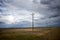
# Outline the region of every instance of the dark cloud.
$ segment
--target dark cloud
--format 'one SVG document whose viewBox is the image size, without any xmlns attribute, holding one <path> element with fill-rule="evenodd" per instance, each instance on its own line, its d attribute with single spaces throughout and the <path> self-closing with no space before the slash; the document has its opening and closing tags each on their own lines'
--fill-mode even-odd
<svg viewBox="0 0 60 40">
<path fill-rule="evenodd" d="M 2 12 L 1 8 L 0 10 L 0 14 Z"/>
<path fill-rule="evenodd" d="M 0 0 L 0 14 L 3 12 L 3 8 L 6 7 L 5 0 Z"/>
<path fill-rule="evenodd" d="M 39 18 L 40 17 L 40 19 L 37 20 L 35 20 L 35 26 L 51 26 L 52 24 L 53 26 L 59 25 L 60 26 L 59 24 L 60 24 L 60 20 L 59 20 L 60 19 L 60 0 L 0 0 L 0 21 L 2 21 L 0 24 L 1 26 L 6 26 L 6 27 L 17 27 L 17 26 L 20 27 L 21 26 L 21 27 L 25 27 L 25 26 L 28 27 L 28 26 L 31 26 L 31 22 L 28 22 L 28 21 L 19 22 L 20 23 L 14 24 L 12 25 L 12 24 L 9 25 L 5 23 L 2 23 L 2 22 L 8 22 L 4 20 L 1 20 L 1 18 L 6 19 L 3 16 L 6 16 L 8 18 L 8 15 L 12 15 L 12 16 L 14 15 L 19 17 L 16 18 L 18 20 L 17 18 L 19 18 L 21 15 L 20 13 L 22 13 L 22 14 L 26 12 L 27 15 L 28 13 L 36 12 L 36 13 L 38 12 L 38 14 L 40 14 Z M 28 10 L 28 11 L 31 11 L 27 13 L 26 11 Z M 15 15 L 19 13 L 20 15 Z M 41 17 L 41 13 L 43 17 Z M 4 25 L 1 25 L 4 24 Z M 23 10 L 25 10 L 23 11 Z M 22 15 L 22 16 L 24 16 Z M 21 10 L 22 10 L 22 11 Z M 20 11 L 21 11 L 21 12 Z"/>
<path fill-rule="evenodd" d="M 56 17 L 60 17 L 60 0 L 41 0 L 41 4 L 46 5 L 47 5 L 48 9 L 47 7 L 47 10 L 52 11 L 48 14 L 52 14 L 51 13 L 52 12 L 52 13 L 53 14 L 49 16 L 51 17 L 48 18 Z"/>
<path fill-rule="evenodd" d="M 53 15 L 48 18 L 60 17 L 60 15 L 58 14 L 54 15 Z"/>
<path fill-rule="evenodd" d="M 0 24 L 6 24 L 4 22 L 0 22 Z"/>
<path fill-rule="evenodd" d="M 5 7 L 6 6 L 5 1 L 6 0 L 0 0 L 0 7 Z"/>
<path fill-rule="evenodd" d="M 0 22 L 0 28 L 17 28 L 28 27 L 32 27 L 32 26 L 31 22 L 23 21 L 15 24 L 5 24 L 4 22 Z"/>
</svg>

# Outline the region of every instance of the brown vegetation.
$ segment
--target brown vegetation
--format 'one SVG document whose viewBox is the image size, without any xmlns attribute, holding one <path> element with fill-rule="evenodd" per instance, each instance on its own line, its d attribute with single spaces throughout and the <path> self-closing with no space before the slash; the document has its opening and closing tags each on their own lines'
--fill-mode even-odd
<svg viewBox="0 0 60 40">
<path fill-rule="evenodd" d="M 59 40 L 60 38 L 59 39 L 60 35 L 60 28 L 35 28 L 32 32 L 32 29 L 30 28 L 27 28 L 23 29 L 0 29 L 0 40 Z"/>
</svg>

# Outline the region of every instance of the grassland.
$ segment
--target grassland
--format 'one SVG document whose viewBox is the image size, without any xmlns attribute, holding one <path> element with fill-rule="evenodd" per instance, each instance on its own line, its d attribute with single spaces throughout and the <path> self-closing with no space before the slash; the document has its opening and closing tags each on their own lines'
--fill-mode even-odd
<svg viewBox="0 0 60 40">
<path fill-rule="evenodd" d="M 21 29 L 15 28 L 16 29 L 11 28 L 9 29 L 5 28 L 1 28 L 0 31 L 0 40 L 60 40 L 60 28 L 35 28 L 32 32 L 32 29 L 30 28 L 19 28 Z"/>
</svg>

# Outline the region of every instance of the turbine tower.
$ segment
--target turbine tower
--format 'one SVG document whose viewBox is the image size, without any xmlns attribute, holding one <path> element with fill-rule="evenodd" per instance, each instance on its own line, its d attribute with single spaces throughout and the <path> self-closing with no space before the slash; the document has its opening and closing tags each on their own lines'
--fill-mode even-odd
<svg viewBox="0 0 60 40">
<path fill-rule="evenodd" d="M 32 31 L 34 31 L 34 13 L 32 13 Z"/>
</svg>

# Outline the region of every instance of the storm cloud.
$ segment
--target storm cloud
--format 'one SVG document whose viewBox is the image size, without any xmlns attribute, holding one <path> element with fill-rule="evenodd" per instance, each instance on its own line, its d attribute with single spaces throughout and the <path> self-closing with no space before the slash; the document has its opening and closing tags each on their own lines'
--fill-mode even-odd
<svg viewBox="0 0 60 40">
<path fill-rule="evenodd" d="M 41 26 L 60 26 L 60 4 L 59 3 L 60 3 L 60 0 L 0 0 L 0 25 L 4 26 L 5 24 L 6 26 L 11 27 L 15 26 L 15 27 L 31 27 L 32 26 L 31 24 L 32 24 L 32 13 L 34 13 L 34 24 L 36 24 L 34 25 L 35 27 L 41 27 Z M 4 24 L 4 25 L 1 24 Z M 6 25 L 7 24 L 7 25 Z"/>
</svg>

